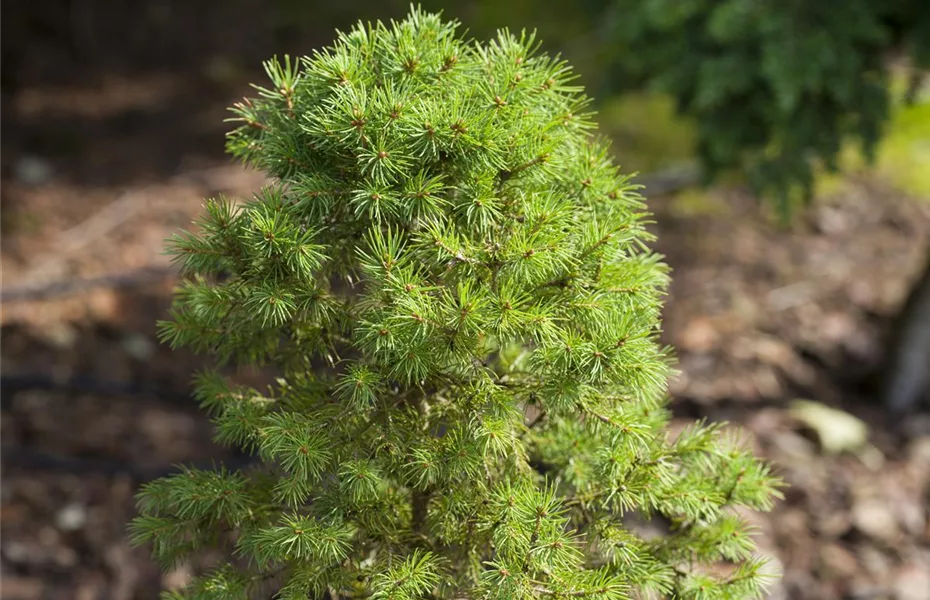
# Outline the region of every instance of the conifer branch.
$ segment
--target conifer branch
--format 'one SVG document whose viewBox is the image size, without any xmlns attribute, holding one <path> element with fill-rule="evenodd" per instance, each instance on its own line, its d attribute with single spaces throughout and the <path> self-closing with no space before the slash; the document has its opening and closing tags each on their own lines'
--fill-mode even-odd
<svg viewBox="0 0 930 600">
<path fill-rule="evenodd" d="M 544 153 L 531 160 L 517 166 L 509 170 L 502 171 L 499 175 L 502 184 L 512 177 L 533 166 L 547 162 L 550 157 L 548 153 Z"/>
<path fill-rule="evenodd" d="M 596 595 L 605 594 L 610 591 L 610 588 L 600 588 L 589 590 L 555 590 L 542 586 L 533 586 L 533 591 L 539 594 L 546 596 L 584 597 Z"/>
</svg>

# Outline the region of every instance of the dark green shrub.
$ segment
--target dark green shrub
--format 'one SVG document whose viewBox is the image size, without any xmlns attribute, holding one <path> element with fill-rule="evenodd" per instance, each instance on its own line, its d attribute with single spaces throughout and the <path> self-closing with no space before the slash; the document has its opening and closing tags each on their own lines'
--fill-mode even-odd
<svg viewBox="0 0 930 600">
<path fill-rule="evenodd" d="M 698 128 L 698 151 L 709 179 L 725 169 L 739 168 L 758 192 L 777 200 L 785 214 L 797 198 L 808 198 L 813 188 L 814 169 L 820 166 L 836 170 L 840 148 L 847 140 L 858 140 L 869 158 L 887 120 L 890 105 L 889 64 L 894 55 L 908 57 L 915 67 L 930 67 L 930 3 L 916 0 L 813 2 L 802 0 L 608 0 L 601 15 L 603 41 L 609 48 L 613 85 L 626 89 L 649 85 L 675 97 L 681 112 L 693 118 Z"/>
</svg>

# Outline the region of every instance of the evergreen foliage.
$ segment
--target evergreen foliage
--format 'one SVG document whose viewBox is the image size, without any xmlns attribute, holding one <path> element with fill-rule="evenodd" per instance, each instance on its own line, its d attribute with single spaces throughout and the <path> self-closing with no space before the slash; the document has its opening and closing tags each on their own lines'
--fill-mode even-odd
<svg viewBox="0 0 930 600">
<path fill-rule="evenodd" d="M 635 88 L 647 84 L 675 97 L 680 111 L 694 118 L 698 128 L 698 150 L 709 180 L 725 169 L 739 168 L 756 190 L 777 200 L 784 214 L 798 198 L 808 199 L 812 191 L 814 170 L 819 165 L 835 172 L 841 147 L 847 140 L 858 140 L 869 159 L 888 119 L 890 103 L 889 58 L 896 54 L 909 58 L 913 68 L 930 68 L 930 3 L 920 0 L 847 0 L 843 2 L 815 2 L 801 0 L 606 0 L 602 29 L 612 49 L 612 80 L 623 88 Z"/>
<path fill-rule="evenodd" d="M 222 599 L 274 594 L 281 598 L 586 598 L 608 600 L 632 597 L 743 598 L 759 596 L 766 577 L 740 510 L 768 510 L 780 484 L 740 441 L 715 424 L 699 424 L 672 436 L 665 401 L 669 356 L 656 340 L 668 269 L 648 247 L 644 201 L 610 161 L 606 142 L 595 138 L 588 104 L 566 63 L 541 53 L 533 36 L 502 31 L 488 43 L 469 42 L 456 34 L 456 24 L 414 9 L 403 22 L 360 24 L 312 57 L 268 61 L 269 84 L 233 108 L 237 125 L 227 138 L 229 151 L 277 180 L 244 205 L 222 198 L 209 200 L 196 231 L 174 237 L 170 248 L 189 277 L 177 293 L 171 320 L 160 325 L 165 341 L 216 355 L 220 364 L 272 365 L 282 376 L 265 392 L 236 385 L 216 371 L 200 374 L 195 397 L 215 421 L 217 440 L 256 454 L 257 464 L 241 472 L 187 470 L 144 486 L 131 532 L 166 568 L 205 548 L 222 548 L 229 561 L 198 577 L 175 598 Z M 665 535 L 648 535 L 630 517 L 666 525 Z"/>
</svg>

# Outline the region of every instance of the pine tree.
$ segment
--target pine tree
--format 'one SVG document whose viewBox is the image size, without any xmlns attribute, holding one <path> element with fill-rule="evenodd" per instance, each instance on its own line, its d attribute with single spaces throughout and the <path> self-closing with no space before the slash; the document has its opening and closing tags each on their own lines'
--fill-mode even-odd
<svg viewBox="0 0 930 600">
<path fill-rule="evenodd" d="M 257 465 L 239 472 L 188 469 L 144 486 L 131 532 L 166 568 L 203 549 L 222 549 L 229 561 L 197 577 L 177 598 L 220 599 L 275 595 L 281 598 L 587 598 L 605 600 L 633 597 L 746 598 L 759 596 L 766 577 L 740 509 L 767 510 L 778 493 L 779 480 L 721 425 L 699 423 L 673 437 L 665 404 L 671 357 L 657 342 L 660 305 L 669 274 L 660 257 L 648 249 L 648 215 L 635 187 L 612 165 L 606 141 L 596 138 L 589 106 L 566 63 L 541 53 L 533 35 L 502 32 L 486 44 L 466 40 L 438 16 L 415 9 L 402 22 L 360 24 L 311 57 L 267 61 L 269 85 L 234 107 L 236 126 L 227 139 L 230 152 L 277 181 L 244 204 L 211 198 L 196 231 L 174 237 L 169 246 L 188 277 L 177 293 L 171 320 L 160 325 L 164 340 L 215 355 L 220 364 L 269 365 L 282 376 L 265 392 L 236 385 L 218 372 L 204 372 L 196 380 L 196 397 L 215 422 L 217 440 L 257 455 Z M 632 517 L 666 526 L 658 537 L 636 527 Z"/>
</svg>

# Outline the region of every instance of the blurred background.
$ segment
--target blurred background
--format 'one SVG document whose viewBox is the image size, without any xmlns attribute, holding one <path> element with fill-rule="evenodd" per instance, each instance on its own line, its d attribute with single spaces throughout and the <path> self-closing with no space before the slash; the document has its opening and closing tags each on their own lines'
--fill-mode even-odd
<svg viewBox="0 0 930 600">
<path fill-rule="evenodd" d="M 162 241 L 198 215 L 203 198 L 222 193 L 246 198 L 264 182 L 261 174 L 245 170 L 224 156 L 225 109 L 264 79 L 260 62 L 274 54 L 309 54 L 356 21 L 404 16 L 409 4 L 392 0 L 42 0 L 7 0 L 2 7 L 2 216 L 2 486 L 0 560 L 3 599 L 149 599 L 184 584 L 198 564 L 182 564 L 166 575 L 127 542 L 125 524 L 134 515 L 133 496 L 139 485 L 183 463 L 208 464 L 242 459 L 211 442 L 211 425 L 188 398 L 191 375 L 210 359 L 167 350 L 155 337 L 155 321 L 164 317 L 175 278 Z M 873 163 L 865 163 L 845 141 L 836 149 L 844 169 L 838 174 L 813 170 L 810 202 L 782 212 L 735 168 L 722 171 L 709 186 L 700 185 L 708 154 L 708 124 L 683 87 L 642 77 L 652 54 L 638 45 L 644 27 L 630 12 L 649 5 L 655 39 L 698 44 L 701 39 L 661 32 L 679 22 L 700 23 L 710 2 L 642 0 L 459 0 L 422 3 L 460 21 L 473 37 L 484 38 L 500 27 L 537 28 L 545 51 L 563 53 L 597 101 L 598 119 L 624 171 L 637 171 L 655 217 L 656 246 L 674 270 L 662 335 L 677 348 L 680 374 L 670 385 L 676 422 L 704 418 L 737 424 L 791 486 L 773 513 L 754 517 L 762 549 L 785 575 L 771 589 L 771 598 L 927 600 L 930 596 L 930 423 L 926 404 L 930 358 L 930 288 L 924 275 L 930 246 L 930 102 L 925 73 L 911 63 L 907 36 L 878 44 L 854 41 L 890 91 Z M 796 84 L 816 102 L 847 54 L 830 34 L 823 47 L 790 44 L 798 66 L 832 55 L 831 67 Z M 898 12 L 884 22 L 893 32 L 918 21 L 919 1 L 890 0 Z M 723 79 L 710 87 L 767 96 L 759 81 Z M 655 60 L 675 55 L 660 43 Z M 698 52 L 691 72 L 705 72 Z"/>
</svg>

